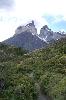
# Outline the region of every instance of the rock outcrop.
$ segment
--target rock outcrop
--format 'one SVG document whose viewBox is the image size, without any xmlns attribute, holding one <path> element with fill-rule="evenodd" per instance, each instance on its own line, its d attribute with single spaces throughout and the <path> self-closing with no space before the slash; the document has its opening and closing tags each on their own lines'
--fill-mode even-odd
<svg viewBox="0 0 66 100">
<path fill-rule="evenodd" d="M 21 47 L 27 50 L 31 51 L 37 49 L 39 49 L 45 47 L 50 43 L 52 43 L 61 38 L 62 38 L 66 37 L 65 33 L 59 32 L 54 32 L 50 29 L 49 29 L 47 25 L 43 26 L 40 31 L 40 33 L 38 36 L 37 31 L 37 30 L 34 24 L 34 21 L 31 21 L 33 22 L 26 24 L 28 25 L 23 26 L 19 26 L 16 30 L 14 36 L 4 41 L 3 42 L 9 45 L 14 45 L 18 47 Z"/>
<path fill-rule="evenodd" d="M 35 28 L 34 21 L 32 21 L 32 22 L 28 24 L 25 26 L 19 26 L 16 30 L 14 36 L 4 41 L 3 42 L 9 45 L 13 45 L 19 47 L 21 47 L 27 50 L 32 51 L 36 49 L 39 49 L 46 46 L 48 44 L 46 42 L 41 39 L 40 38 L 37 34 L 37 29 Z"/>
<path fill-rule="evenodd" d="M 40 31 L 39 37 L 46 42 L 49 43 L 53 41 L 55 41 L 61 38 L 62 38 L 66 37 L 66 34 L 62 32 L 54 32 L 50 29 L 49 29 L 47 25 L 46 25 L 42 27 Z"/>
<path fill-rule="evenodd" d="M 20 26 L 16 29 L 15 34 L 15 35 L 25 32 L 30 32 L 35 35 L 37 34 L 37 29 L 35 28 L 34 21 L 33 21 L 25 26 Z"/>
</svg>

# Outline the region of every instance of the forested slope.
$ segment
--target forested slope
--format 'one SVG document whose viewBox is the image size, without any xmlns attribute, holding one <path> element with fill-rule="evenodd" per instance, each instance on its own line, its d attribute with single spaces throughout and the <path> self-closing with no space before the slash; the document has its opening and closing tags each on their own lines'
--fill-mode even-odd
<svg viewBox="0 0 66 100">
<path fill-rule="evenodd" d="M 36 50 L 30 53 L 28 53 L 24 50 L 20 48 L 17 48 L 12 46 L 8 46 L 0 44 L 0 99 L 3 100 L 37 100 L 37 98 L 39 94 L 37 83 L 38 83 L 40 87 L 42 92 L 50 97 L 50 100 L 66 100 L 66 38 L 64 39 L 62 39 L 51 45 L 45 49 Z"/>
</svg>

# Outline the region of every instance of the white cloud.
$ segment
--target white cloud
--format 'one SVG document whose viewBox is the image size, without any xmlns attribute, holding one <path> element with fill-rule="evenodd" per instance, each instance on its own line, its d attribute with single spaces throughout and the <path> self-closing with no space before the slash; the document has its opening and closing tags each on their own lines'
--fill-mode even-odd
<svg viewBox="0 0 66 100">
<path fill-rule="evenodd" d="M 61 15 L 61 17 L 62 15 L 64 20 L 66 20 L 66 10 L 65 12 L 66 6 L 66 0 L 15 0 L 15 5 L 13 10 L 9 12 L 10 11 L 0 10 L 0 41 L 5 39 L 13 35 L 15 30 L 17 26 L 24 24 L 25 24 L 31 20 L 35 20 L 35 23 L 36 27 L 40 28 L 41 27 L 46 24 L 48 24 L 48 22 L 42 17 L 47 14 L 48 15 L 52 15 L 53 17 L 54 15 L 55 19 L 55 21 L 58 21 L 62 19 L 62 18 L 58 17 L 55 17 L 55 16 Z"/>
</svg>

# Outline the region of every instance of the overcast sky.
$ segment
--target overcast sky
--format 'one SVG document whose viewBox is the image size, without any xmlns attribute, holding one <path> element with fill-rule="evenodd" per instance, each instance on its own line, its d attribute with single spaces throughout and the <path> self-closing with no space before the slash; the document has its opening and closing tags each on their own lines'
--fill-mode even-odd
<svg viewBox="0 0 66 100">
<path fill-rule="evenodd" d="M 0 0 L 0 41 L 2 41 L 10 37 L 15 33 L 15 29 L 20 25 L 26 24 L 27 23 L 32 20 L 36 21 L 35 22 L 35 24 L 38 29 L 38 32 L 40 28 L 44 25 L 48 25 L 52 30 L 57 31 L 61 31 L 59 30 L 64 31 L 62 30 L 66 31 L 66 0 Z"/>
</svg>

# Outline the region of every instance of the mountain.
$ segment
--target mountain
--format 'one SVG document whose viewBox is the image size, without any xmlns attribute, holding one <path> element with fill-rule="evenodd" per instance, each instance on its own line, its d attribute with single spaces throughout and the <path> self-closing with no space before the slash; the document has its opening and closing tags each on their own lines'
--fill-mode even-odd
<svg viewBox="0 0 66 100">
<path fill-rule="evenodd" d="M 14 36 L 2 42 L 9 45 L 13 45 L 17 47 L 21 47 L 29 51 L 33 51 L 33 50 L 45 47 L 50 43 L 54 43 L 56 40 L 66 37 L 66 34 L 63 32 L 54 32 L 50 29 L 49 29 L 47 25 L 43 26 L 40 30 L 40 34 L 38 36 L 37 30 L 34 24 L 34 21 L 31 22 L 24 26 L 19 26 L 15 31 L 15 32 Z"/>
<path fill-rule="evenodd" d="M 15 34 L 16 35 L 20 34 L 24 32 L 28 32 L 33 34 L 34 35 L 38 34 L 37 33 L 37 29 L 35 28 L 34 21 L 30 22 L 32 23 L 29 23 L 25 26 L 20 26 L 16 29 Z"/>
<path fill-rule="evenodd" d="M 25 49 L 30 51 L 44 47 L 48 44 L 47 43 L 40 39 L 37 34 L 37 29 L 35 28 L 34 21 L 33 21 L 25 26 L 19 26 L 16 30 L 14 36 L 2 42 L 7 44 L 10 45 L 14 45 L 18 47 L 21 47 Z"/>
<path fill-rule="evenodd" d="M 50 43 L 50 42 L 58 40 L 58 39 L 66 37 L 66 34 L 63 32 L 54 32 L 50 29 L 49 29 L 47 25 L 46 25 L 42 27 L 40 31 L 39 37 L 48 43 Z"/>
</svg>

